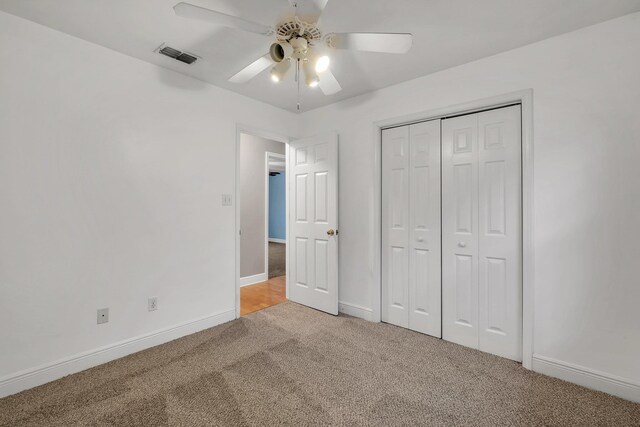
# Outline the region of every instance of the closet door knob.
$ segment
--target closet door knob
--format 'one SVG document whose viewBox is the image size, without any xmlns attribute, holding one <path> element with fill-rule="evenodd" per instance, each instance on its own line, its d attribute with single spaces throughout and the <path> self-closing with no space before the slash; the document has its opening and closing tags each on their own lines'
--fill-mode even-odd
<svg viewBox="0 0 640 427">
<path fill-rule="evenodd" d="M 459 241 L 458 246 L 462 248 L 466 247 L 466 243 L 462 242 L 460 242 Z"/>
<path fill-rule="evenodd" d="M 418 242 L 422 242 L 425 240 L 421 237 L 418 237 L 417 240 Z"/>
<path fill-rule="evenodd" d="M 332 236 L 336 233 L 335 232 L 333 229 L 329 229 L 327 232 L 327 235 Z"/>
</svg>

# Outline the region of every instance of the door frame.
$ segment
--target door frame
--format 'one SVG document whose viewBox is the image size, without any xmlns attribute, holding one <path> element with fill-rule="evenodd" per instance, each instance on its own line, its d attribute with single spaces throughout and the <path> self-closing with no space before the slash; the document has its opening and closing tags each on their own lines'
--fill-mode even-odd
<svg viewBox="0 0 640 427">
<path fill-rule="evenodd" d="M 236 318 L 240 318 L 240 248 L 241 224 L 240 215 L 241 211 L 240 182 L 240 140 L 241 134 L 247 134 L 283 143 L 285 144 L 285 160 L 286 168 L 285 173 L 288 174 L 288 163 L 286 160 L 288 157 L 290 137 L 270 131 L 239 123 L 236 124 L 235 153 L 236 151 L 235 172 L 234 192 L 235 204 L 235 310 Z M 288 296 L 289 282 L 289 259 L 288 251 L 286 251 L 286 291 Z M 286 218 L 286 227 L 285 234 L 289 235 L 289 208 L 287 203 L 285 212 Z M 286 201 L 289 199 L 289 188 L 287 184 L 285 194 Z M 265 272 L 268 278 L 268 264 L 265 262 Z M 266 255 L 268 258 L 268 238 L 266 244 L 267 251 Z M 265 232 L 268 237 L 268 228 Z"/>
<path fill-rule="evenodd" d="M 373 125 L 374 145 L 374 193 L 373 226 L 372 235 L 374 247 L 371 260 L 374 288 L 372 306 L 372 321 L 381 322 L 382 302 L 382 160 L 382 129 L 406 125 L 430 120 L 441 119 L 517 104 L 521 104 L 522 160 L 522 278 L 523 352 L 522 366 L 532 370 L 534 326 L 534 244 L 533 240 L 534 214 L 534 190 L 533 89 L 523 90 L 442 108 L 377 121 Z"/>
<path fill-rule="evenodd" d="M 286 161 L 287 157 L 286 152 L 288 147 L 285 145 L 285 154 L 281 154 L 267 151 L 265 154 L 265 173 L 266 177 L 265 184 L 265 255 L 264 253 L 265 261 L 265 272 L 267 276 L 267 281 L 269 278 L 269 210 L 270 205 L 269 198 L 270 193 L 269 182 L 269 158 L 277 158 L 285 160 L 285 178 L 286 176 Z M 285 206 L 285 224 L 287 224 L 287 207 Z M 285 205 L 287 204 L 287 199 L 285 194 Z M 287 188 L 286 181 L 285 182 L 285 193 Z M 286 241 L 286 234 L 285 236 L 285 243 Z"/>
</svg>

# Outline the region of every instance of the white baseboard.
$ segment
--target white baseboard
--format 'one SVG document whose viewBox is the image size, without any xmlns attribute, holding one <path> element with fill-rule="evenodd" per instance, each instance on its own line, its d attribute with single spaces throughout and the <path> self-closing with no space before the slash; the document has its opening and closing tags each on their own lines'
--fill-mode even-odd
<svg viewBox="0 0 640 427">
<path fill-rule="evenodd" d="M 286 240 L 285 239 L 269 238 L 268 240 L 269 242 L 278 243 L 286 244 Z"/>
<path fill-rule="evenodd" d="M 168 342 L 235 319 L 235 309 L 207 316 L 164 329 L 85 352 L 34 368 L 25 370 L 0 378 L 0 398 L 53 381 L 62 377 L 88 369 L 142 350 Z"/>
<path fill-rule="evenodd" d="M 339 302 L 339 312 L 352 316 L 356 317 L 361 318 L 368 321 L 372 321 L 372 310 L 368 308 L 353 304 L 344 302 Z"/>
<path fill-rule="evenodd" d="M 574 383 L 588 388 L 604 392 L 610 394 L 632 401 L 640 403 L 640 384 L 631 380 L 581 366 L 558 360 L 544 356 L 533 354 L 533 371 Z"/>
<path fill-rule="evenodd" d="M 239 283 L 240 287 L 246 286 L 266 281 L 268 280 L 268 275 L 265 271 L 265 273 L 262 273 L 250 276 L 242 277 L 239 279 Z"/>
</svg>

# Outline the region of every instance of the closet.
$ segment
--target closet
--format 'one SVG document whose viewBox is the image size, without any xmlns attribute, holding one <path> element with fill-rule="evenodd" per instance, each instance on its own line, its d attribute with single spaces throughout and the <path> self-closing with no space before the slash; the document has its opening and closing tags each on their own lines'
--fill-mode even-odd
<svg viewBox="0 0 640 427">
<path fill-rule="evenodd" d="M 382 133 L 382 320 L 463 345 L 519 361 L 522 357 L 522 301 L 521 120 L 520 105 L 515 105 L 481 112 L 386 129 Z"/>
</svg>

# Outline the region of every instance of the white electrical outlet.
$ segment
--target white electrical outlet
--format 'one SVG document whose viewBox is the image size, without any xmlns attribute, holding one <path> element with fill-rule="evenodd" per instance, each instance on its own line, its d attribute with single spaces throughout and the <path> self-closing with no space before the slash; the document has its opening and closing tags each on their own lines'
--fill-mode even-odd
<svg viewBox="0 0 640 427">
<path fill-rule="evenodd" d="M 150 297 L 148 300 L 148 311 L 154 311 L 158 309 L 158 298 L 156 297 Z"/>
<path fill-rule="evenodd" d="M 230 194 L 222 194 L 222 206 L 231 206 L 232 204 L 232 195 Z"/>
<path fill-rule="evenodd" d="M 109 309 L 107 308 L 97 309 L 97 324 L 103 324 L 108 322 L 109 320 Z"/>
</svg>

